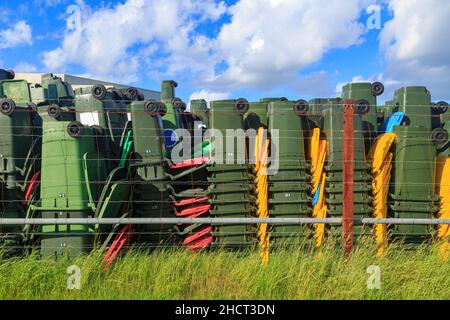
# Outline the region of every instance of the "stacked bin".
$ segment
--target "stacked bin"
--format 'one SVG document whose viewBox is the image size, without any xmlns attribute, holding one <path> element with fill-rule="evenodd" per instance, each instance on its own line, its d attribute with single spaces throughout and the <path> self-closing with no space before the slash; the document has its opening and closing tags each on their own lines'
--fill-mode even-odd
<svg viewBox="0 0 450 320">
<path fill-rule="evenodd" d="M 73 93 L 71 87 L 66 83 L 61 80 L 61 78 L 57 77 L 52 74 L 43 74 L 42 77 L 40 86 L 42 86 L 47 92 L 47 98 L 49 104 L 57 104 L 61 106 L 71 106 L 73 103 Z"/>
<path fill-rule="evenodd" d="M 164 153 L 161 119 L 165 112 L 164 105 L 157 102 L 133 102 L 131 105 L 131 114 L 134 142 L 134 160 L 131 165 L 136 171 L 133 181 L 133 215 L 136 217 L 173 217 L 172 209 L 168 192 L 167 187 L 169 180 L 164 171 L 164 166 L 163 151 Z M 141 233 L 138 240 L 148 243 L 158 244 L 172 240 L 172 225 L 144 225 L 139 227 L 136 231 Z"/>
<path fill-rule="evenodd" d="M 343 102 L 340 98 L 330 99 L 324 104 L 322 100 L 317 105 L 322 104 L 320 126 L 322 138 L 327 140 L 328 144 L 327 156 L 324 168 L 326 173 L 325 196 L 327 207 L 328 216 L 333 217 L 342 217 L 343 211 L 343 142 L 344 130 L 343 125 L 344 123 Z M 354 216 L 358 218 L 363 217 L 369 217 L 373 212 L 371 192 L 371 178 L 370 169 L 366 161 L 366 151 L 364 141 L 363 121 L 360 113 L 364 113 L 367 109 L 361 110 L 357 109 L 354 116 Z M 355 236 L 369 234 L 369 229 L 359 226 L 355 226 Z M 339 227 L 333 227 L 332 232 L 336 237 L 340 237 L 341 231 Z"/>
<path fill-rule="evenodd" d="M 391 188 L 389 194 L 389 202 L 390 216 L 397 218 L 432 218 L 438 211 L 438 197 L 435 192 L 434 185 L 434 172 L 436 152 L 436 148 L 432 140 L 432 113 L 430 92 L 424 87 L 404 87 L 395 91 L 395 96 L 393 102 L 394 112 L 404 112 L 405 114 L 402 125 L 393 127 L 396 137 L 394 147 L 394 158 Z M 412 225 L 395 225 L 391 231 L 393 236 L 412 244 L 422 242 L 430 238 L 431 230 L 430 226 L 424 225 Z"/>
<path fill-rule="evenodd" d="M 205 164 L 203 160 L 195 161 L 189 159 L 180 163 L 173 163 L 170 158 L 165 157 L 167 153 L 163 131 L 163 119 L 167 111 L 167 104 L 155 101 L 148 101 L 144 102 L 132 102 L 131 107 L 131 114 L 134 146 L 133 159 L 131 166 L 135 172 L 133 180 L 133 215 L 137 217 L 200 217 L 208 214 L 210 207 L 208 200 L 206 188 L 199 187 L 201 183 L 205 184 L 206 176 Z M 139 226 L 137 231 L 140 235 L 138 241 L 155 245 L 162 243 L 171 244 L 179 243 L 180 237 L 182 244 L 192 249 L 199 249 L 210 244 L 212 240 L 210 226 L 194 225 L 186 228 L 182 225 L 159 224 Z"/>
<path fill-rule="evenodd" d="M 197 120 L 201 122 L 203 127 L 203 128 L 208 129 L 209 127 L 209 112 L 206 101 L 203 99 L 196 99 L 190 101 L 190 109 L 193 115 L 194 114 L 197 118 Z"/>
<path fill-rule="evenodd" d="M 270 134 L 273 153 L 270 158 L 270 168 L 268 178 L 269 200 L 268 198 L 269 216 L 276 218 L 290 218 L 307 217 L 311 215 L 311 179 L 308 174 L 309 168 L 307 164 L 305 150 L 305 132 L 309 130 L 305 126 L 305 118 L 308 111 L 308 103 L 302 99 L 296 102 L 286 101 L 276 101 L 268 103 L 268 127 Z M 310 232 L 307 225 L 273 225 L 269 233 L 270 239 L 275 245 L 301 243 Z"/>
<path fill-rule="evenodd" d="M 362 128 L 364 133 L 365 145 L 365 149 L 368 153 L 373 142 L 377 135 L 378 122 L 377 115 L 377 101 L 376 97 L 380 95 L 384 92 L 384 86 L 379 82 L 372 83 L 350 83 L 343 86 L 342 93 L 342 100 L 351 99 L 355 102 L 356 109 L 362 118 Z"/>
<path fill-rule="evenodd" d="M 128 119 L 127 114 L 130 102 L 118 89 L 112 88 L 106 89 L 101 83 L 90 87 L 75 89 L 75 99 L 76 119 L 84 125 L 91 126 L 95 129 L 105 157 L 108 161 L 109 171 L 118 166 L 122 153 L 122 145 L 126 131 Z"/>
<path fill-rule="evenodd" d="M 165 129 L 176 129 L 180 127 L 179 120 L 175 108 L 178 107 L 182 107 L 180 103 L 180 99 L 175 97 L 175 89 L 178 85 L 176 81 L 170 80 L 163 80 L 161 86 L 161 101 L 165 104 L 167 109 L 167 113 L 162 117 L 163 127 Z"/>
<path fill-rule="evenodd" d="M 93 129 L 84 126 L 76 121 L 68 121 L 63 118 L 70 118 L 73 114 L 66 115 L 61 114 L 57 119 L 44 118 L 42 132 L 42 158 L 39 200 L 31 206 L 32 217 L 43 218 L 83 218 L 92 217 L 95 211 L 95 205 L 99 195 L 94 186 L 95 182 L 105 180 L 105 170 L 102 160 L 98 161 L 101 156 L 93 138 Z M 41 255 L 59 257 L 65 254 L 73 256 L 89 252 L 93 246 L 93 226 L 83 225 L 44 225 L 34 232 L 34 236 L 39 236 L 41 251 Z"/>
<path fill-rule="evenodd" d="M 207 217 L 211 208 L 208 197 L 208 190 L 206 164 L 209 153 L 209 140 L 202 140 L 206 129 L 203 123 L 208 123 L 208 111 L 206 101 L 202 100 L 196 100 L 191 103 L 191 112 L 187 112 L 185 103 L 175 95 L 176 82 L 172 80 L 166 80 L 161 83 L 161 99 L 167 112 L 162 119 L 162 126 L 164 130 L 165 151 L 164 153 L 167 158 L 167 163 L 165 171 L 170 180 L 168 188 L 174 215 L 178 217 L 186 218 Z M 211 233 L 212 229 L 210 225 L 195 224 L 191 225 L 175 225 L 175 233 L 182 238 L 181 244 L 191 250 L 197 250 L 209 246 L 213 240 Z M 172 158 L 172 154 L 178 158 L 180 146 L 183 150 L 183 159 Z"/>
<path fill-rule="evenodd" d="M 208 137 L 205 135 L 209 127 L 209 110 L 206 101 L 203 99 L 196 99 L 190 101 L 190 108 L 194 118 L 194 129 L 199 130 L 194 134 L 202 134 L 202 139 L 201 146 L 196 146 L 197 141 L 194 135 L 194 143 L 193 158 L 202 157 L 208 157 L 210 150 L 210 145 Z"/>
<path fill-rule="evenodd" d="M 104 180 L 100 180 L 92 183 L 100 197 L 96 209 L 95 216 L 101 218 L 112 218 L 126 215 L 130 210 L 131 187 L 129 183 L 129 171 L 126 165 L 130 154 L 133 141 L 131 133 L 131 124 L 128 119 L 129 105 L 133 99 L 138 101 L 140 93 L 135 88 L 119 89 L 114 87 L 106 88 L 101 84 L 95 84 L 89 87 L 77 88 L 75 92 L 74 104 L 76 112 L 76 120 L 93 130 L 92 138 L 102 155 L 99 161 L 104 161 L 103 165 L 106 169 L 107 176 Z M 96 229 L 99 233 L 96 240 L 107 241 L 109 237 L 108 233 L 112 226 L 97 225 Z M 114 225 L 111 232 L 115 231 L 116 227 Z"/>
<path fill-rule="evenodd" d="M 435 191 L 440 197 L 438 218 L 443 219 L 449 219 L 450 217 L 449 203 L 450 197 L 450 160 L 449 156 L 450 144 L 449 140 L 450 120 L 448 108 L 448 103 L 444 101 L 439 101 L 441 102 L 434 103 L 432 108 L 433 118 L 433 128 L 432 137 L 435 141 L 437 148 L 436 168 L 435 169 L 436 175 L 434 185 L 435 183 Z M 448 260 L 450 256 L 450 229 L 448 225 L 437 225 L 437 238 L 440 242 L 439 251 L 441 256 L 444 260 Z"/>
<path fill-rule="evenodd" d="M 27 198 L 26 192 L 33 184 L 30 182 L 37 169 L 37 157 L 35 147 L 36 139 L 33 133 L 33 110 L 30 105 L 30 92 L 28 84 L 24 81 L 17 81 L 13 80 L 15 74 L 11 71 L 0 70 L 0 178 L 1 196 L 0 200 L 1 210 L 1 218 L 24 218 L 25 214 Z M 17 252 L 24 240 L 21 235 L 21 226 L 0 226 L 0 246 L 5 246 L 9 252 Z"/>
<path fill-rule="evenodd" d="M 210 107 L 210 125 L 214 136 L 211 137 L 212 165 L 208 167 L 209 175 L 208 180 L 210 184 L 208 189 L 210 201 L 212 208 L 210 212 L 212 217 L 234 218 L 245 217 L 251 217 L 255 215 L 255 192 L 253 183 L 254 177 L 249 168 L 246 151 L 246 141 L 244 133 L 244 114 L 248 111 L 249 105 L 245 99 L 233 100 L 212 101 Z M 212 234 L 214 238 L 214 245 L 239 248 L 251 245 L 255 242 L 255 227 L 248 225 L 228 225 L 213 224 L 214 229 Z M 235 133 L 241 136 L 238 138 L 232 138 Z M 227 146 L 227 140 L 234 144 Z M 224 148 L 218 148 L 221 143 Z"/>
</svg>

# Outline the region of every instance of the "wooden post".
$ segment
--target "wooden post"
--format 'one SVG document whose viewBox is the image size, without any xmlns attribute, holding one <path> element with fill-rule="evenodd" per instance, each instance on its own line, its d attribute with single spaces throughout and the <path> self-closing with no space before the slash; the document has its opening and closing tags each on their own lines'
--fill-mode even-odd
<svg viewBox="0 0 450 320">
<path fill-rule="evenodd" d="M 342 233 L 342 244 L 345 257 L 348 257 L 351 253 L 353 248 L 354 228 L 354 151 L 354 100 L 344 100 L 344 128 L 343 151 L 343 215 L 342 219 L 343 224 Z"/>
</svg>

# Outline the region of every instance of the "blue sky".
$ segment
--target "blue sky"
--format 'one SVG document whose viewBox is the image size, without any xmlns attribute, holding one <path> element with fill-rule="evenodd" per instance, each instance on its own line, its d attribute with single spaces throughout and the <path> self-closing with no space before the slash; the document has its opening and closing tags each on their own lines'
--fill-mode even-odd
<svg viewBox="0 0 450 320">
<path fill-rule="evenodd" d="M 175 79 L 179 82 L 178 95 L 185 100 L 202 97 L 209 99 L 232 97 L 245 97 L 250 100 L 266 96 L 286 96 L 290 98 L 303 98 L 337 96 L 341 84 L 353 81 L 384 81 L 387 91 L 381 100 L 388 100 L 395 89 L 405 85 L 427 85 L 435 99 L 449 99 L 450 50 L 447 22 L 450 17 L 450 3 L 444 0 L 432 0 L 425 8 L 420 0 L 346 0 L 333 3 L 323 0 L 245 0 L 225 1 L 203 0 L 130 0 L 114 1 L 32 0 L 28 1 L 1 1 L 0 6 L 0 66 L 20 72 L 63 72 L 119 82 L 157 90 L 162 79 Z M 372 15 L 365 11 L 371 4 L 380 7 L 381 28 L 369 30 L 366 23 Z"/>
</svg>

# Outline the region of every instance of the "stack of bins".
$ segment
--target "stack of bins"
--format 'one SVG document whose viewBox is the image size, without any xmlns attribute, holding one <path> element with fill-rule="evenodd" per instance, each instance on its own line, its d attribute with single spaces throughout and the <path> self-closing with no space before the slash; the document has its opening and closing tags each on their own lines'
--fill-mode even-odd
<svg viewBox="0 0 450 320">
<path fill-rule="evenodd" d="M 131 124 L 128 119 L 129 105 L 132 99 L 138 99 L 139 92 L 135 88 L 121 89 L 111 87 L 107 89 L 101 84 L 95 84 L 90 87 L 76 88 L 74 101 L 77 121 L 93 129 L 95 143 L 103 157 L 98 161 L 103 161 L 108 175 L 104 181 L 99 181 L 91 183 L 100 196 L 95 215 L 102 218 L 113 218 L 128 213 L 131 205 L 129 200 L 131 189 L 129 181 L 129 171 L 126 165 L 132 143 L 131 130 Z M 112 227 L 107 225 L 96 225 L 97 240 L 108 239 L 108 233 Z"/>
<path fill-rule="evenodd" d="M 394 158 L 392 180 L 389 196 L 389 213 L 391 217 L 400 218 L 431 218 L 438 212 L 438 197 L 435 192 L 434 183 L 434 175 L 436 152 L 436 147 L 433 143 L 432 138 L 431 95 L 425 87 L 404 87 L 395 91 L 395 96 L 393 102 L 395 112 L 405 112 L 405 117 L 402 125 L 393 127 L 396 138 L 394 148 Z M 394 238 L 403 240 L 407 243 L 416 244 L 430 239 L 431 229 L 429 225 L 412 225 L 395 225 L 391 231 Z"/>
<path fill-rule="evenodd" d="M 433 117 L 433 130 L 432 137 L 435 141 L 437 145 L 437 155 L 435 173 L 436 171 L 435 186 L 435 192 L 439 195 L 440 199 L 439 214 L 438 212 L 437 218 L 442 219 L 450 219 L 450 213 L 449 207 L 450 201 L 450 167 L 449 146 L 450 114 L 448 110 L 448 102 L 441 101 L 434 104 L 432 109 Z M 441 242 L 439 252 L 444 260 L 448 260 L 450 256 L 450 227 L 447 225 L 437 225 L 437 239 Z"/>
<path fill-rule="evenodd" d="M 61 78 L 57 77 L 52 74 L 44 74 L 41 78 L 41 85 L 47 92 L 48 104 L 57 104 L 61 106 L 71 106 L 73 102 L 73 93 L 71 89 L 70 85 L 61 80 Z"/>
<path fill-rule="evenodd" d="M 210 149 L 210 143 L 207 134 L 209 127 L 209 110 L 206 101 L 203 99 L 198 99 L 194 100 L 191 100 L 190 105 L 191 111 L 193 115 L 194 119 L 194 123 L 195 129 L 193 139 L 193 144 L 194 148 L 192 154 L 193 158 L 202 157 L 209 157 Z M 202 134 L 201 143 L 197 142 L 200 138 L 194 135 Z"/>
<path fill-rule="evenodd" d="M 343 147 L 344 125 L 343 105 L 342 100 L 338 98 L 336 99 L 329 99 L 328 102 L 321 111 L 322 119 L 322 128 L 323 138 L 327 140 L 328 144 L 328 149 L 327 156 L 324 168 L 326 174 L 325 195 L 328 213 L 329 217 L 342 217 L 343 211 Z M 361 115 L 355 112 L 354 119 L 354 214 L 355 218 L 368 217 L 372 216 L 373 210 L 371 192 L 371 179 L 370 168 L 366 162 L 363 127 Z M 355 236 L 366 235 L 370 234 L 370 228 L 361 226 L 355 226 Z M 341 227 L 334 227 L 331 229 L 333 235 L 340 238 L 341 232 Z"/>
<path fill-rule="evenodd" d="M 362 116 L 362 128 L 364 133 L 365 149 L 367 153 L 377 135 L 378 120 L 377 119 L 377 96 L 382 94 L 384 91 L 384 86 L 379 82 L 372 83 L 350 83 L 343 86 L 342 93 L 342 100 L 351 99 L 355 102 L 356 112 Z"/>
<path fill-rule="evenodd" d="M 170 129 L 174 130 L 182 127 L 176 112 L 175 107 L 178 103 L 179 99 L 175 97 L 175 89 L 178 85 L 176 81 L 172 80 L 164 80 L 161 84 L 161 100 L 166 106 L 167 110 L 166 114 L 162 118 L 163 130 Z"/>
<path fill-rule="evenodd" d="M 34 147 L 36 139 L 33 134 L 33 111 L 30 105 L 30 96 L 27 83 L 23 81 L 14 81 L 14 72 L 0 70 L 0 186 L 1 190 L 0 207 L 1 212 L 0 218 L 25 218 L 26 192 L 34 184 L 29 182 L 35 174 L 37 157 Z M 0 226 L 0 248 L 5 250 L 9 253 L 19 253 L 22 243 L 21 226 Z"/>
<path fill-rule="evenodd" d="M 255 205 L 257 218 L 268 218 L 268 185 L 267 181 L 268 153 L 270 141 L 268 135 L 267 129 L 268 125 L 267 108 L 268 102 L 275 101 L 279 99 L 270 99 L 262 99 L 258 102 L 250 102 L 248 110 L 245 115 L 244 125 L 247 138 L 248 161 L 251 166 L 254 177 L 254 190 L 256 201 Z M 261 255 L 265 264 L 268 260 L 269 254 L 268 224 L 258 224 L 256 231 L 258 236 Z"/>
<path fill-rule="evenodd" d="M 204 129 L 208 129 L 209 127 L 209 112 L 206 101 L 203 99 L 196 99 L 190 101 L 190 109 L 192 113 L 196 116 L 197 120 L 201 122 L 201 124 Z"/>
<path fill-rule="evenodd" d="M 308 130 L 305 126 L 305 117 L 308 110 L 308 105 L 306 101 L 300 100 L 296 102 L 288 101 L 275 101 L 268 104 L 268 127 L 271 138 L 271 150 L 275 150 L 270 156 L 270 167 L 268 171 L 269 196 L 268 203 L 270 217 L 279 218 L 292 218 L 307 217 L 311 215 L 311 185 L 305 153 L 304 134 Z M 301 244 L 310 233 L 308 225 L 289 224 L 287 225 L 273 225 L 269 233 L 272 244 L 279 245 Z"/>
<path fill-rule="evenodd" d="M 32 217 L 53 218 L 85 218 L 92 217 L 95 211 L 95 205 L 99 195 L 95 186 L 96 182 L 104 180 L 106 174 L 103 161 L 95 143 L 93 129 L 85 126 L 76 121 L 69 121 L 75 115 L 71 113 L 61 112 L 58 118 L 48 116 L 43 118 L 42 139 L 42 158 L 40 188 L 40 198 L 31 207 Z M 59 257 L 66 254 L 72 257 L 90 251 L 93 246 L 93 226 L 85 225 L 43 225 L 35 234 L 40 238 L 41 255 Z"/>
<path fill-rule="evenodd" d="M 75 110 L 69 88 L 61 79 L 50 75 L 43 75 L 41 84 L 33 89 L 41 88 L 45 91 L 44 99 L 35 101 L 36 113 L 33 120 L 36 130 L 41 138 L 40 149 L 41 160 L 40 185 L 38 196 L 30 204 L 29 217 L 56 218 L 85 218 L 94 216 L 96 202 L 100 193 L 97 184 L 105 179 L 106 174 L 104 161 L 99 148 L 94 139 L 94 129 L 85 126 L 76 120 Z M 41 254 L 57 258 L 63 255 L 76 256 L 80 254 L 89 252 L 93 246 L 93 226 L 83 225 L 55 225 L 35 226 L 25 226 L 26 232 L 30 234 L 30 239 L 35 239 L 39 241 Z"/>
<path fill-rule="evenodd" d="M 96 131 L 98 142 L 107 161 L 108 171 L 110 171 L 118 165 L 121 158 L 122 150 L 121 143 L 123 139 L 124 133 L 128 120 L 127 113 L 130 101 L 117 89 L 113 88 L 106 89 L 103 85 L 98 84 L 91 87 L 80 88 L 75 90 L 75 99 L 76 119 L 84 125 L 93 127 Z"/>
<path fill-rule="evenodd" d="M 203 122 L 208 123 L 208 113 L 206 100 L 196 100 L 191 103 L 191 112 L 186 112 L 186 104 L 179 98 L 175 96 L 176 81 L 166 80 L 161 83 L 161 97 L 167 111 L 162 118 L 162 126 L 164 130 L 165 144 L 165 154 L 168 159 L 168 165 L 165 172 L 171 177 L 168 185 L 169 195 L 175 216 L 182 218 L 197 218 L 208 217 L 211 204 L 209 203 L 206 164 L 209 153 L 209 141 L 202 139 L 205 132 Z M 185 225 L 175 225 L 176 232 L 182 239 L 181 244 L 191 250 L 198 250 L 208 247 L 213 240 L 211 233 L 213 228 L 209 225 L 199 224 Z M 172 156 L 178 157 L 178 148 L 186 144 L 190 146 L 186 151 L 183 146 L 183 160 L 172 158 Z M 199 112 L 200 116 L 195 113 Z"/>
<path fill-rule="evenodd" d="M 162 118 L 167 110 L 166 104 L 154 101 L 146 102 L 133 102 L 131 106 L 131 114 L 133 131 L 134 151 L 134 160 L 130 166 L 136 170 L 133 181 L 133 216 L 144 218 L 162 218 L 187 217 L 191 218 L 202 217 L 208 214 L 210 208 L 206 190 L 199 187 L 194 181 L 206 182 L 206 171 L 202 162 L 188 160 L 177 164 L 172 163 L 170 159 L 164 157 L 165 151 Z M 175 245 L 181 236 L 183 245 L 191 249 L 200 249 L 209 245 L 212 241 L 210 226 L 194 225 L 189 226 L 168 224 L 137 225 L 137 241 L 151 246 L 168 245 Z"/>
<path fill-rule="evenodd" d="M 146 102 L 136 101 L 131 104 L 131 118 L 133 131 L 134 151 L 134 159 L 130 166 L 135 169 L 133 181 L 133 216 L 140 218 L 161 218 L 174 217 L 167 186 L 169 182 L 169 177 L 165 174 L 163 153 L 164 151 L 164 143 L 161 120 L 165 112 L 165 105 L 161 103 L 150 101 Z M 167 224 L 148 224 L 136 226 L 137 237 L 136 241 L 144 243 L 148 245 L 159 245 L 160 243 L 173 244 L 174 240 L 173 225 Z"/>
<path fill-rule="evenodd" d="M 210 112 L 211 140 L 212 164 L 208 168 L 209 196 L 212 207 L 210 213 L 212 217 L 234 218 L 251 217 L 255 215 L 254 176 L 250 171 L 247 158 L 246 145 L 244 130 L 244 114 L 248 111 L 249 105 L 245 99 L 233 100 L 211 101 Z M 232 225 L 213 224 L 214 246 L 240 248 L 254 244 L 255 240 L 255 230 L 254 226 L 240 224 Z"/>
</svg>

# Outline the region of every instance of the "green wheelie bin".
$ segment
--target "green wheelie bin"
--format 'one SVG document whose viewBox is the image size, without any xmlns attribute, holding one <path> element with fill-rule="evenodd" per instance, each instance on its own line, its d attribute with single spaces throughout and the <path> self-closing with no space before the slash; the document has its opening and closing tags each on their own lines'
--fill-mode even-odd
<svg viewBox="0 0 450 320">
<path fill-rule="evenodd" d="M 85 126 L 77 121 L 51 120 L 47 118 L 43 120 L 42 143 L 42 159 L 40 185 L 40 197 L 30 208 L 31 217 L 54 218 L 87 218 L 93 216 L 99 195 L 97 183 L 105 180 L 106 170 L 101 154 L 97 148 L 93 136 L 93 129 Z M 46 225 L 32 228 L 35 237 L 39 239 L 41 255 L 58 258 L 64 255 L 72 257 L 89 252 L 93 247 L 93 225 L 67 225 Z"/>
</svg>

